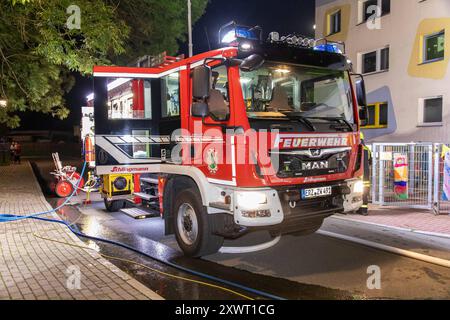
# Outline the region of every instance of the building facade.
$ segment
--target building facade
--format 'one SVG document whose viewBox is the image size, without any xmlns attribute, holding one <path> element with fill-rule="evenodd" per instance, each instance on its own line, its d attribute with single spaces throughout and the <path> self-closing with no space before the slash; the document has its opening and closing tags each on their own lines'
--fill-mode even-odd
<svg viewBox="0 0 450 320">
<path fill-rule="evenodd" d="M 347 56 L 352 60 L 354 72 L 364 74 L 369 105 L 369 123 L 364 129 L 366 139 L 372 142 L 435 142 L 450 143 L 450 72 L 449 68 L 450 52 L 450 0 L 316 0 L 316 38 L 326 38 L 333 41 L 341 41 L 345 42 Z"/>
</svg>

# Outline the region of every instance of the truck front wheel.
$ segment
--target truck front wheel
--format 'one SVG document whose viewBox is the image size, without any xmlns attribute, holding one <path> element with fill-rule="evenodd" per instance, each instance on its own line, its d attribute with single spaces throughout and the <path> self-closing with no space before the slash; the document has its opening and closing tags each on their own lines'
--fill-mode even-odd
<svg viewBox="0 0 450 320">
<path fill-rule="evenodd" d="M 212 229 L 213 231 L 214 216 L 208 214 L 202 203 L 199 193 L 192 188 L 181 191 L 176 197 L 174 207 L 174 227 L 176 239 L 178 244 L 186 256 L 199 257 L 215 253 L 220 249 L 223 244 L 224 238 L 213 234 Z"/>
</svg>

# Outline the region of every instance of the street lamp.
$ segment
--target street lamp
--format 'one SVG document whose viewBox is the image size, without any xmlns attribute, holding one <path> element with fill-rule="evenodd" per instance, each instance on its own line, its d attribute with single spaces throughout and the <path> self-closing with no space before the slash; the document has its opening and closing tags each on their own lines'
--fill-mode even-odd
<svg viewBox="0 0 450 320">
<path fill-rule="evenodd" d="M 189 57 L 192 57 L 193 55 L 193 45 L 192 40 L 193 42 L 192 35 L 192 21 L 191 4 L 191 0 L 187 0 L 188 12 L 188 39 L 189 45 L 188 43 L 189 53 Z"/>
</svg>

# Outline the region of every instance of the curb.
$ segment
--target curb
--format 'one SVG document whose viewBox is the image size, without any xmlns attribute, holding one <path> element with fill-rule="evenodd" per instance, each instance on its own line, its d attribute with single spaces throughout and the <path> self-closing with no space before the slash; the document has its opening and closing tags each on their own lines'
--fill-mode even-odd
<svg viewBox="0 0 450 320">
<path fill-rule="evenodd" d="M 334 215 L 329 218 L 341 219 L 340 220 L 348 221 L 370 225 L 386 228 L 399 231 L 409 232 L 418 234 L 423 235 L 438 237 L 448 239 L 450 239 L 450 234 L 438 233 L 425 231 L 421 230 L 406 228 L 398 227 L 382 224 L 354 219 L 342 216 L 336 215 Z"/>
</svg>

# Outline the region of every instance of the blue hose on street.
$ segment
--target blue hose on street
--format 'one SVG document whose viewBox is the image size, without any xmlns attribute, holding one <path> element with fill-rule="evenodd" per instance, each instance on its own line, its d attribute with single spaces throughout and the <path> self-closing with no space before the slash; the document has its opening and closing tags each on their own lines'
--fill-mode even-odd
<svg viewBox="0 0 450 320">
<path fill-rule="evenodd" d="M 263 297 L 275 300 L 285 300 L 287 299 L 266 292 L 255 289 L 230 281 L 226 280 L 184 267 L 180 265 L 154 257 L 146 253 L 128 245 L 123 243 L 103 238 L 96 237 L 87 235 L 74 228 L 66 222 L 61 220 L 57 220 L 39 217 L 33 217 L 33 219 L 49 222 L 62 224 L 66 226 L 76 235 L 80 237 L 113 245 L 121 247 L 139 254 L 158 262 L 164 264 L 181 271 L 203 278 L 237 288 L 254 294 Z"/>
<path fill-rule="evenodd" d="M 80 237 L 113 245 L 118 246 L 142 255 L 153 260 L 189 274 L 210 280 L 215 282 L 220 283 L 243 290 L 265 298 L 276 300 L 286 300 L 286 299 L 269 293 L 245 286 L 238 283 L 226 280 L 201 272 L 193 270 L 171 262 L 162 260 L 121 242 L 111 240 L 87 235 L 81 232 L 66 222 L 67 221 L 40 217 L 42 215 L 53 213 L 57 213 L 57 211 L 67 205 L 67 204 L 73 197 L 76 193 L 78 188 L 74 188 L 74 192 L 59 206 L 51 210 L 31 214 L 23 216 L 11 214 L 0 214 L 0 222 L 9 222 L 27 219 L 34 219 L 53 223 L 64 224 L 71 232 Z M 87 162 L 84 162 L 83 168 L 76 186 L 78 186 L 84 174 Z"/>
</svg>

